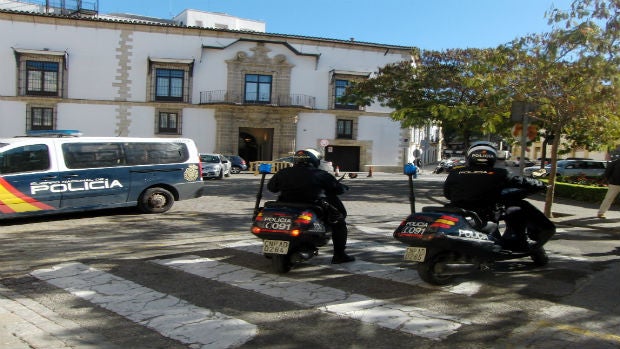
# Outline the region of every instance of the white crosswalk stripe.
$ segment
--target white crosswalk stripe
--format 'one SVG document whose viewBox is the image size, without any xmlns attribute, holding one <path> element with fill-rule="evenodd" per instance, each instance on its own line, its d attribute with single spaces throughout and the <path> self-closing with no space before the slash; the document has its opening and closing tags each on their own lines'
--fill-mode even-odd
<svg viewBox="0 0 620 349">
<path fill-rule="evenodd" d="M 311 306 L 321 311 L 348 317 L 361 321 L 435 340 L 440 340 L 454 333 L 464 324 L 469 324 L 467 320 L 441 314 L 424 309 L 370 298 L 360 294 L 350 293 L 334 288 L 250 269 L 220 262 L 213 259 L 194 256 L 185 256 L 179 258 L 153 261 L 157 263 L 208 279 L 227 283 L 237 287 L 249 290 L 297 304 L 304 307 Z"/>
<path fill-rule="evenodd" d="M 32 275 L 57 287 L 64 289 L 74 295 L 82 298 L 158 332 L 164 336 L 177 340 L 194 348 L 209 349 L 232 348 L 247 342 L 257 334 L 257 327 L 244 321 L 207 309 L 195 306 L 176 297 L 158 292 L 121 278 L 80 263 L 68 263 L 57 265 L 52 268 L 33 271 Z"/>
</svg>

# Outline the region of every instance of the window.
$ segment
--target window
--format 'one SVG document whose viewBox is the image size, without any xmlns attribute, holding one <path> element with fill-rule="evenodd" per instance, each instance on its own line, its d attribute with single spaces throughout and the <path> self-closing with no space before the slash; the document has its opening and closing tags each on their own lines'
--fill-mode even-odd
<svg viewBox="0 0 620 349">
<path fill-rule="evenodd" d="M 345 94 L 347 87 L 352 86 L 353 82 L 346 80 L 337 79 L 335 82 L 335 109 L 355 109 L 359 108 L 353 103 L 346 103 L 341 100 Z"/>
<path fill-rule="evenodd" d="M 158 126 L 157 133 L 176 134 L 180 134 L 180 118 L 178 112 L 159 111 L 158 116 Z"/>
<path fill-rule="evenodd" d="M 148 71 L 148 76 L 147 95 L 150 101 L 191 103 L 193 63 L 194 59 L 176 59 L 154 58 L 149 58 L 148 61 L 149 66 Z"/>
<path fill-rule="evenodd" d="M 94 168 L 154 164 L 160 164 L 181 163 L 185 161 L 189 158 L 189 152 L 186 145 L 182 143 L 170 143 L 166 142 L 156 143 L 147 143 L 138 142 L 134 143 L 66 143 L 62 145 L 63 156 L 65 160 L 65 165 L 70 169 Z"/>
<path fill-rule="evenodd" d="M 53 96 L 58 94 L 58 80 L 59 72 L 58 74 L 59 64 L 56 62 L 52 62 L 32 61 L 28 60 L 26 63 L 26 80 L 27 78 L 26 91 L 27 95 L 49 95 Z"/>
<path fill-rule="evenodd" d="M 28 130 L 54 130 L 54 109 L 50 107 L 30 107 L 29 126 Z"/>
<path fill-rule="evenodd" d="M 18 69 L 17 76 L 18 74 L 17 95 L 22 96 L 64 97 L 66 90 L 65 84 L 67 68 L 66 65 L 66 52 L 43 50 L 19 49 L 14 48 L 15 55 Z"/>
<path fill-rule="evenodd" d="M 0 155 L 0 174 L 5 174 L 25 172 L 42 171 L 48 170 L 50 167 L 50 162 L 49 151 L 46 145 L 40 144 L 36 144 L 34 145 L 29 145 L 12 149 L 1 154 Z"/>
<path fill-rule="evenodd" d="M 245 77 L 245 103 L 252 103 L 269 104 L 271 100 L 271 96 L 272 76 L 268 75 L 248 74 Z"/>
<path fill-rule="evenodd" d="M 155 100 L 172 101 L 183 101 L 184 81 L 184 70 L 168 69 L 156 69 L 156 93 Z"/>
<path fill-rule="evenodd" d="M 339 119 L 338 121 L 337 119 L 337 129 L 336 136 L 337 138 L 352 139 L 353 137 L 353 122 L 354 121 L 350 120 Z"/>
</svg>

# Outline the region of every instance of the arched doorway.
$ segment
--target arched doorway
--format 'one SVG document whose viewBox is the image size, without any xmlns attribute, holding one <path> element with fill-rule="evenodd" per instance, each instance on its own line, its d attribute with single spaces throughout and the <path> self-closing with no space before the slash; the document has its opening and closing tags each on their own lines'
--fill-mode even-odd
<svg viewBox="0 0 620 349">
<path fill-rule="evenodd" d="M 268 161 L 272 160 L 273 150 L 273 136 L 274 128 L 243 128 L 239 128 L 239 155 L 249 162 L 254 161 L 266 160 Z"/>
</svg>

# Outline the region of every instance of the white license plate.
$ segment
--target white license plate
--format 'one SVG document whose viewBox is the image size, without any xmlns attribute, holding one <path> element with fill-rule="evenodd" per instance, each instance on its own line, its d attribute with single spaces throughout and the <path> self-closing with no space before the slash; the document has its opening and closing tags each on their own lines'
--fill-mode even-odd
<svg viewBox="0 0 620 349">
<path fill-rule="evenodd" d="M 277 240 L 264 240 L 262 253 L 276 254 L 280 254 L 284 255 L 288 253 L 289 246 L 290 242 L 289 241 Z"/>
<path fill-rule="evenodd" d="M 405 254 L 404 259 L 405 260 L 420 262 L 423 262 L 425 258 L 426 254 L 426 248 L 418 247 L 408 247 Z"/>
</svg>

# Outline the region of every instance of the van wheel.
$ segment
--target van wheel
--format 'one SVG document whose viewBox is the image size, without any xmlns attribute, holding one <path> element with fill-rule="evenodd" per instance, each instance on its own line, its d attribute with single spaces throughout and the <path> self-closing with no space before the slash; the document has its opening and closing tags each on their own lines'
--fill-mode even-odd
<svg viewBox="0 0 620 349">
<path fill-rule="evenodd" d="M 234 166 L 231 169 L 231 173 L 234 174 L 239 174 L 241 171 L 240 167 Z"/>
<path fill-rule="evenodd" d="M 162 213 L 168 211 L 172 206 L 174 202 L 174 197 L 168 190 L 157 187 L 146 189 L 143 193 L 142 193 L 138 201 L 138 208 L 144 213 Z"/>
</svg>

